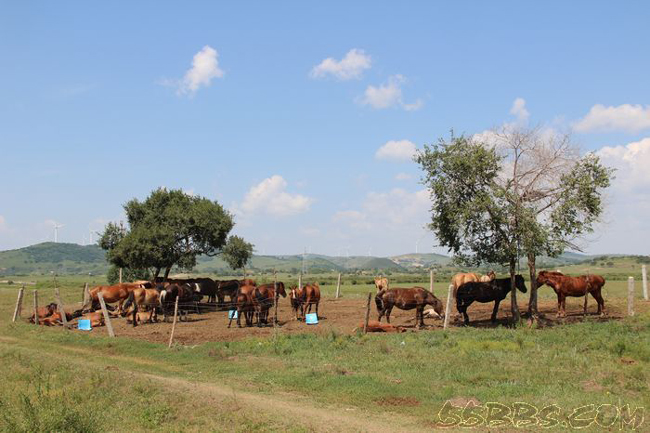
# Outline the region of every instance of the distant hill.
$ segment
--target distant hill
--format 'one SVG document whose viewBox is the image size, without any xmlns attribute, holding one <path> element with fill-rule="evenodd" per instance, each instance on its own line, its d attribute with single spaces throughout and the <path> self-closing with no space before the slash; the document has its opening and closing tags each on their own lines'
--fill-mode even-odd
<svg viewBox="0 0 650 433">
<path fill-rule="evenodd" d="M 53 271 L 59 274 L 105 274 L 109 267 L 105 259 L 105 252 L 96 245 L 84 246 L 76 244 L 47 242 L 15 250 L 0 251 L 0 275 L 45 274 Z M 306 254 L 304 258 L 304 268 L 307 273 L 367 271 L 372 272 L 401 272 L 418 271 L 433 268 L 443 268 L 451 265 L 452 259 L 444 254 L 405 254 L 386 258 L 367 256 L 353 256 L 347 257 Z M 299 273 L 303 266 L 303 255 L 254 255 L 246 269 L 262 272 L 268 272 L 274 270 L 280 272 Z M 571 252 L 567 252 L 556 258 L 538 257 L 537 268 L 556 268 L 564 266 L 609 262 L 613 257 L 622 258 L 622 255 L 607 255 L 592 256 Z M 233 270 L 219 257 L 201 256 L 197 261 L 195 272 L 204 273 L 233 274 Z M 527 263 L 523 259 L 520 266 L 525 269 Z"/>
<path fill-rule="evenodd" d="M 15 250 L 0 251 L 0 274 L 10 275 L 23 274 L 39 274 L 53 271 L 59 274 L 104 274 L 108 269 L 108 265 L 105 259 L 105 252 L 96 245 L 83 246 L 76 244 L 47 242 Z"/>
</svg>

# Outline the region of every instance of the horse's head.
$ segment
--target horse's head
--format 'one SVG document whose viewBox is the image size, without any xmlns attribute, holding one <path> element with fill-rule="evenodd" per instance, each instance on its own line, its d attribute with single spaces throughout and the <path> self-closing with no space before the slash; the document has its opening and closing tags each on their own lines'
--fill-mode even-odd
<svg viewBox="0 0 650 433">
<path fill-rule="evenodd" d="M 550 272 L 546 271 L 540 271 L 537 276 L 536 280 L 538 287 L 539 287 L 545 284 L 549 284 L 552 278 L 552 274 Z"/>
<path fill-rule="evenodd" d="M 278 282 L 276 283 L 277 293 L 282 296 L 286 298 L 287 294 L 286 293 L 284 284 L 282 282 Z"/>
<path fill-rule="evenodd" d="M 435 312 L 439 317 L 444 318 L 444 310 L 442 301 L 435 296 L 435 295 L 431 294 L 431 299 L 432 297 L 431 304 Z"/>
<path fill-rule="evenodd" d="M 527 293 L 527 288 L 525 284 L 525 281 L 522 275 L 517 274 L 515 277 L 515 287 L 523 293 Z"/>
</svg>

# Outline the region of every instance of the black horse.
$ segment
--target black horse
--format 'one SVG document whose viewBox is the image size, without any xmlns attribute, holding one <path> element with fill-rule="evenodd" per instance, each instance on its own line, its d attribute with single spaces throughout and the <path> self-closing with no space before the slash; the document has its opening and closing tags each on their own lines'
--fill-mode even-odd
<svg viewBox="0 0 650 433">
<path fill-rule="evenodd" d="M 495 279 L 490 282 L 469 282 L 462 285 L 458 288 L 457 295 L 457 310 L 464 315 L 464 324 L 469 326 L 469 318 L 467 314 L 467 308 L 474 302 L 488 303 L 494 301 L 495 303 L 491 318 L 492 322 L 496 321 L 497 314 L 500 302 L 504 299 L 511 290 L 511 278 L 502 278 L 500 279 Z M 521 275 L 515 275 L 515 287 L 524 293 L 527 292 L 524 279 Z"/>
</svg>

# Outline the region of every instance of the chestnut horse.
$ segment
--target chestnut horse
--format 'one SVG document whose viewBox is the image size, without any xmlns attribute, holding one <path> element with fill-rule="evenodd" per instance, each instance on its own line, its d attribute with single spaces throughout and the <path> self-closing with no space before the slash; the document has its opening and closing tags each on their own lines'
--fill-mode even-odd
<svg viewBox="0 0 650 433">
<path fill-rule="evenodd" d="M 260 323 L 268 324 L 268 315 L 270 308 L 275 304 L 276 288 L 277 287 L 278 296 L 287 297 L 284 284 L 280 282 L 258 286 L 254 293 L 255 299 L 259 307 L 258 326 Z"/>
<path fill-rule="evenodd" d="M 421 287 L 414 287 L 412 288 L 396 288 L 384 290 L 375 296 L 375 301 L 378 313 L 379 313 L 378 322 L 381 322 L 381 318 L 385 315 L 388 323 L 390 323 L 390 315 L 392 310 L 395 306 L 403 310 L 409 310 L 416 309 L 416 329 L 424 325 L 424 307 L 427 305 L 432 305 L 434 310 L 439 316 L 443 316 L 443 307 L 442 302 L 429 291 Z"/>
<path fill-rule="evenodd" d="M 134 312 L 140 309 L 144 311 L 148 309 L 150 310 L 149 316 L 147 321 L 152 323 L 157 321 L 157 313 L 156 308 L 160 303 L 160 293 L 157 289 L 151 288 L 143 289 L 145 288 L 136 288 L 129 295 L 126 302 L 124 303 L 122 315 L 124 316 L 128 314 L 129 307 L 133 304 Z"/>
<path fill-rule="evenodd" d="M 244 314 L 247 326 L 252 326 L 254 313 L 256 312 L 258 305 L 254 295 L 257 287 L 253 285 L 244 285 L 238 289 L 237 295 L 235 297 L 237 316 L 237 326 L 241 328 L 241 318 Z M 228 328 L 230 328 L 232 319 L 228 323 Z"/>
<path fill-rule="evenodd" d="M 140 288 L 148 284 L 136 283 L 123 283 L 110 286 L 97 286 L 90 290 L 90 299 L 92 303 L 92 308 L 96 310 L 100 308 L 98 293 L 101 292 L 104 299 L 105 303 L 109 304 L 118 302 L 118 315 L 122 310 L 122 305 L 132 291 L 137 288 Z M 87 306 L 85 304 L 83 308 Z"/>
<path fill-rule="evenodd" d="M 576 277 L 566 276 L 560 272 L 542 271 L 538 273 L 537 280 L 538 288 L 545 284 L 553 288 L 557 295 L 558 301 L 558 308 L 557 317 L 566 317 L 566 296 L 579 297 L 585 296 L 584 311 L 585 315 L 587 311 L 587 294 L 590 293 L 596 300 L 598 304 L 598 314 L 603 315 L 605 314 L 604 300 L 601 294 L 601 290 L 605 283 L 605 279 L 602 276 L 589 274 Z"/>
<path fill-rule="evenodd" d="M 299 321 L 298 314 L 299 309 L 303 320 L 305 319 L 305 314 L 311 313 L 312 305 L 315 305 L 315 312 L 318 319 L 318 313 L 320 298 L 320 290 L 318 282 L 310 284 L 307 284 L 300 288 L 294 286 L 291 290 L 290 293 L 291 304 L 295 314 L 295 319 Z"/>
</svg>

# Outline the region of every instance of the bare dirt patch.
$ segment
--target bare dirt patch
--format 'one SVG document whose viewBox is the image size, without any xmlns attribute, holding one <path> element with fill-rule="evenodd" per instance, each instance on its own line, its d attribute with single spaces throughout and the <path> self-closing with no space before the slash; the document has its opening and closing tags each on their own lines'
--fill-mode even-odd
<svg viewBox="0 0 650 433">
<path fill-rule="evenodd" d="M 333 332 L 341 334 L 351 334 L 358 332 L 359 324 L 365 316 L 366 300 L 361 297 L 351 297 L 338 299 L 326 298 L 321 301 L 319 312 L 319 323 L 315 325 L 308 325 L 301 321 L 294 321 L 288 298 L 281 298 L 278 309 L 279 324 L 276 330 L 271 326 L 238 328 L 235 322 L 228 328 L 228 311 L 209 312 L 201 314 L 190 314 L 187 321 L 178 321 L 174 338 L 175 343 L 185 345 L 193 345 L 210 342 L 236 341 L 251 337 L 264 338 L 272 337 L 275 332 L 282 334 L 299 334 L 303 333 L 326 334 Z M 584 317 L 582 313 L 582 297 L 572 305 L 568 305 L 567 318 L 556 318 L 556 303 L 550 301 L 540 302 L 539 309 L 543 317 L 538 323 L 539 327 L 555 326 L 580 322 L 586 320 L 592 322 L 623 319 L 625 311 L 624 301 L 616 299 L 607 303 L 607 315 L 603 317 L 597 315 L 595 311 L 595 303 L 591 303 L 588 315 Z M 117 337 L 129 337 L 157 343 L 168 343 L 172 324 L 168 322 L 145 324 L 134 327 L 126 322 L 124 318 L 111 319 Z M 501 304 L 496 324 L 490 321 L 493 304 L 473 304 L 468 310 L 472 328 L 487 328 L 501 326 L 509 326 L 510 307 L 507 301 Z M 415 311 L 404 311 L 394 308 L 391 317 L 391 323 L 402 327 L 408 332 L 417 332 L 415 328 Z M 443 320 L 438 319 L 425 319 L 426 326 L 418 332 L 428 332 L 442 329 Z M 107 332 L 105 327 L 93 329 L 92 334 L 105 335 Z M 462 322 L 456 321 L 455 314 L 449 319 L 452 327 L 462 326 Z M 376 321 L 377 313 L 373 304 L 370 318 Z M 526 303 L 520 300 L 520 310 L 525 313 Z M 648 310 L 648 305 L 639 304 L 637 310 Z"/>
</svg>

